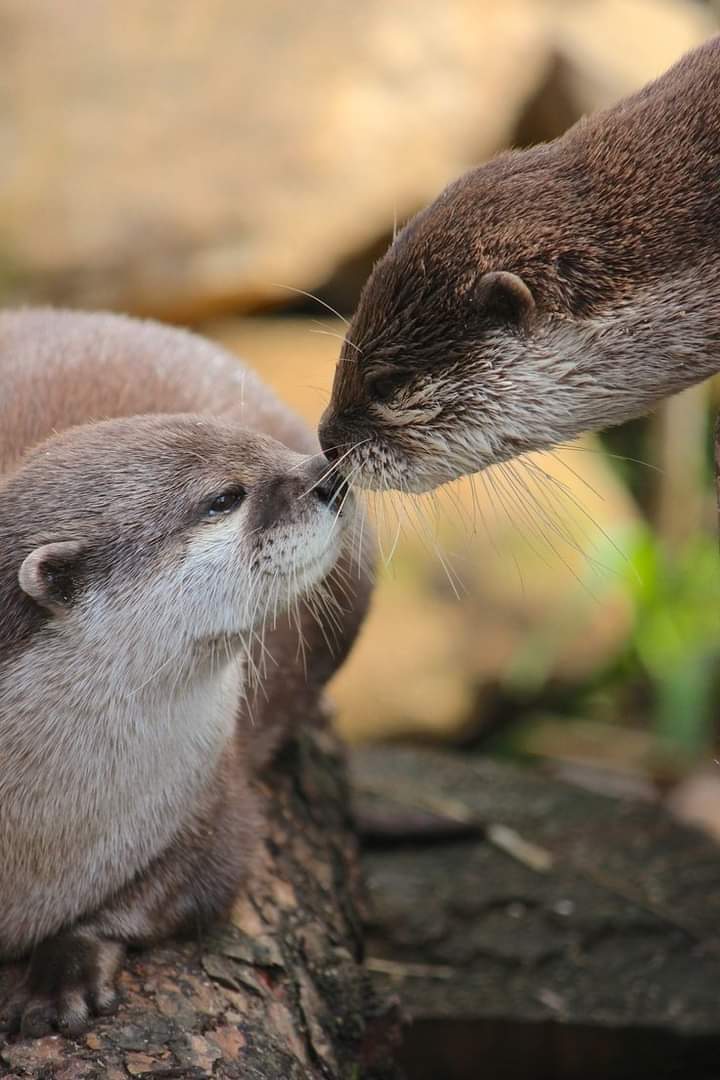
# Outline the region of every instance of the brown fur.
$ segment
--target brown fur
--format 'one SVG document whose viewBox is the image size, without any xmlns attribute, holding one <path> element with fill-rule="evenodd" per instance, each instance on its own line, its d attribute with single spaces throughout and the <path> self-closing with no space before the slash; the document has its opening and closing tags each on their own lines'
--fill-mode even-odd
<svg viewBox="0 0 720 1080">
<path fill-rule="evenodd" d="M 548 446 L 586 429 L 604 427 L 646 410 L 659 399 L 709 375 L 719 367 L 720 249 L 720 38 L 715 38 L 683 59 L 664 76 L 611 109 L 582 120 L 556 141 L 522 151 L 510 151 L 459 178 L 403 229 L 366 283 L 338 365 L 331 402 L 321 425 L 321 443 L 335 456 L 367 439 L 368 445 L 347 455 L 342 469 L 364 466 L 357 479 L 372 486 L 427 486 L 530 449 Z M 424 399 L 413 417 L 409 402 L 426 392 L 434 408 Z M 445 469 L 431 467 L 430 456 L 444 457 Z"/>
</svg>

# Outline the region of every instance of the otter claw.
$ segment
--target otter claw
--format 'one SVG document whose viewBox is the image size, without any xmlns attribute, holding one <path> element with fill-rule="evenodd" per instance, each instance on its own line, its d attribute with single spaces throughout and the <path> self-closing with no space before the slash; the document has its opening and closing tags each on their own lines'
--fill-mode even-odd
<svg viewBox="0 0 720 1080">
<path fill-rule="evenodd" d="M 51 1001 L 31 1000 L 23 1010 L 19 1027 L 22 1038 L 38 1038 L 51 1033 L 55 1027 L 56 1019 L 56 1009 Z"/>
<path fill-rule="evenodd" d="M 14 1034 L 19 1030 L 23 1013 L 24 1000 L 17 998 L 11 998 L 0 1003 L 0 1032 L 8 1034 Z"/>
<path fill-rule="evenodd" d="M 18 979 L 15 988 L 0 1005 L 0 1029 L 8 1033 L 20 1032 L 23 1038 L 37 1038 L 56 1030 L 68 1037 L 75 1037 L 85 1031 L 93 1016 L 107 1016 L 116 1011 L 119 1001 L 113 982 L 124 950 L 118 943 L 98 938 L 85 932 L 63 934 L 36 947 L 28 967 Z"/>
</svg>

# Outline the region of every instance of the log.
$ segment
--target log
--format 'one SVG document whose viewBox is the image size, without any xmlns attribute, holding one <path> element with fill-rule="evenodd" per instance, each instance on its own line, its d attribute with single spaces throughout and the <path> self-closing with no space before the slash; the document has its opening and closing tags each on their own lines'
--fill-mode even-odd
<svg viewBox="0 0 720 1080">
<path fill-rule="evenodd" d="M 0 1042 L 0 1077 L 69 1080 L 123 1080 L 129 1078 L 241 1078 L 245 1080 L 392 1080 L 397 1076 L 393 1058 L 399 1030 L 397 1008 L 392 999 L 378 996 L 363 967 L 362 894 L 355 838 L 350 823 L 344 762 L 338 743 L 326 730 L 306 729 L 288 744 L 265 773 L 260 790 L 267 824 L 265 841 L 246 894 L 238 900 L 231 921 L 202 939 L 182 944 L 173 943 L 135 954 L 121 977 L 122 1006 L 114 1018 L 98 1023 L 76 1042 L 55 1035 L 30 1042 L 11 1038 Z"/>
<path fill-rule="evenodd" d="M 365 836 L 363 862 L 372 908 L 366 937 L 367 961 L 379 996 L 398 995 L 406 1020 L 401 1059 L 410 1080 L 607 1080 L 668 1076 L 696 1080 L 720 1077 L 720 850 L 709 837 L 672 819 L 658 801 L 606 797 L 531 770 L 452 751 L 385 746 L 353 751 L 351 758 L 357 816 Z"/>
</svg>

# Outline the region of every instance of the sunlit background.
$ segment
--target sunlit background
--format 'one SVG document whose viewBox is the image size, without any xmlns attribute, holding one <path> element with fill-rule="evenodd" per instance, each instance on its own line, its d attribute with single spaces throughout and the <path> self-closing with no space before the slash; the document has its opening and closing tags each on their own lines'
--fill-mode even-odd
<svg viewBox="0 0 720 1080">
<path fill-rule="evenodd" d="M 454 176 L 505 147 L 553 138 L 582 114 L 611 103 L 657 74 L 720 26 L 720 7 L 689 0 L 363 0 L 302 4 L 283 0 L 82 0 L 0 0 L 0 293 L 4 304 L 44 301 L 142 314 L 197 328 L 238 352 L 314 424 L 325 403 L 344 324 L 322 302 L 350 316 L 365 277 L 394 230 Z M 605 791 L 667 792 L 678 812 L 699 815 L 720 832 L 720 799 L 714 779 L 720 693 L 720 571 L 712 460 L 712 424 L 719 388 L 708 385 L 679 397 L 649 419 L 463 483 L 418 504 L 379 499 L 370 504 L 381 538 L 381 573 L 373 610 L 357 649 L 334 686 L 340 729 L 350 740 L 408 737 L 458 741 L 475 751 L 518 756 Z"/>
</svg>

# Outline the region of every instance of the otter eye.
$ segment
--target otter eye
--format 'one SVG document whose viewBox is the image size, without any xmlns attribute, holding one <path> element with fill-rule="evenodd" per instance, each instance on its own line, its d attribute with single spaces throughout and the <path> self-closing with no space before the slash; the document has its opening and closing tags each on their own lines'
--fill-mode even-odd
<svg viewBox="0 0 720 1080">
<path fill-rule="evenodd" d="M 374 399 L 381 401 L 386 401 L 391 398 L 402 382 L 402 377 L 396 372 L 391 373 L 382 373 L 370 379 L 369 384 L 369 391 Z"/>
<path fill-rule="evenodd" d="M 245 490 L 241 487 L 224 492 L 217 496 L 210 502 L 205 511 L 205 516 L 209 518 L 215 518 L 229 513 L 238 507 L 245 497 Z"/>
</svg>

